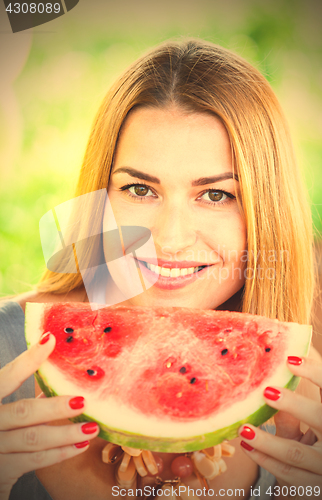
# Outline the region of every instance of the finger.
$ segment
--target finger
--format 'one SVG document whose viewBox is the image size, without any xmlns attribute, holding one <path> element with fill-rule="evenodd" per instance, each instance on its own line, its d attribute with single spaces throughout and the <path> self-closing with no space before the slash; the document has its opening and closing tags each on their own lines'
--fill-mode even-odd
<svg viewBox="0 0 322 500">
<path fill-rule="evenodd" d="M 317 442 L 317 439 L 312 429 L 308 429 L 308 430 L 303 436 L 300 441 L 303 444 L 311 446 Z"/>
<path fill-rule="evenodd" d="M 245 442 L 252 447 L 270 457 L 277 460 L 286 466 L 292 467 L 296 469 L 303 469 L 311 473 L 320 474 L 322 469 L 322 455 L 313 447 L 295 441 L 274 436 L 263 431 L 251 425 L 247 424 L 240 429 L 240 435 Z"/>
<path fill-rule="evenodd" d="M 73 444 L 96 437 L 99 432 L 99 426 L 94 422 L 83 423 L 59 426 L 50 426 L 44 425 L 29 427 L 24 429 L 12 430 L 13 431 L 0 432 L 0 454 L 7 454 L 19 452 L 31 452 L 44 450 Z"/>
<path fill-rule="evenodd" d="M 9 395 L 19 388 L 25 380 L 31 376 L 49 356 L 55 347 L 55 337 L 49 333 L 49 338 L 47 342 L 43 344 L 38 343 L 30 348 L 29 350 L 25 351 L 11 362 L 4 366 L 0 371 L 0 401 L 5 397 Z"/>
<path fill-rule="evenodd" d="M 13 454 L 0 456 L 0 484 L 6 484 L 10 482 L 14 483 L 22 475 L 33 470 L 50 466 L 61 462 L 70 458 L 74 457 L 87 450 L 89 446 L 89 441 L 86 440 L 81 443 L 56 448 L 44 451 L 40 451 L 31 453 L 13 453 Z"/>
<path fill-rule="evenodd" d="M 289 439 L 299 440 L 302 438 L 303 434 L 300 428 L 300 421 L 288 413 L 281 411 L 274 416 L 274 420 L 276 425 L 276 435 L 282 437 Z"/>
<path fill-rule="evenodd" d="M 264 392 L 264 398 L 267 404 L 276 409 L 286 412 L 311 427 L 319 440 L 322 440 L 322 404 L 295 393 L 287 389 L 276 387 L 272 387 L 270 388 L 266 388 Z"/>
<path fill-rule="evenodd" d="M 279 480 L 281 480 L 290 485 L 298 487 L 304 487 L 309 486 L 313 488 L 321 488 L 321 476 L 298 468 L 284 463 L 257 450 L 249 451 L 243 448 L 243 451 L 257 464 L 265 469 L 273 475 Z"/>
<path fill-rule="evenodd" d="M 0 406 L 0 430 L 3 431 L 32 426 L 49 422 L 60 419 L 71 418 L 81 414 L 86 406 L 85 398 L 81 397 L 60 396 L 43 399 L 26 399 Z"/>
<path fill-rule="evenodd" d="M 300 377 L 304 377 L 312 382 L 319 387 L 322 388 L 322 363 L 314 359 L 305 357 L 300 358 L 292 356 L 288 356 L 288 367 L 293 374 Z"/>
</svg>

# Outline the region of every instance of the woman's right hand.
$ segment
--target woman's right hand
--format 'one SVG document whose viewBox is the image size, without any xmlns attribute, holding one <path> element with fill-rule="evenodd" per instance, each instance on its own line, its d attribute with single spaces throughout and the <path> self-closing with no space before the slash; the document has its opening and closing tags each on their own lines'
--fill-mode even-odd
<svg viewBox="0 0 322 500">
<path fill-rule="evenodd" d="M 94 423 L 79 423 L 70 425 L 54 426 L 46 426 L 50 421 L 74 417 L 83 413 L 86 403 L 82 397 L 72 396 L 61 396 L 52 398 L 24 399 L 12 403 L 0 405 L 0 500 L 7 500 L 13 486 L 20 476 L 27 472 L 55 464 L 84 452 L 89 446 L 89 440 L 97 436 L 100 428 Z M 14 392 L 26 379 L 34 373 L 53 351 L 55 344 L 55 337 L 48 333 L 48 341 L 33 346 L 0 370 L 0 400 Z"/>
</svg>

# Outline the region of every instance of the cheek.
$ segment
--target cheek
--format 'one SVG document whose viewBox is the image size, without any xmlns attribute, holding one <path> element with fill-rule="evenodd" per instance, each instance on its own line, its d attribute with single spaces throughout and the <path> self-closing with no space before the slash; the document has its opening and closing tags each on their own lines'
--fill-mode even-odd
<svg viewBox="0 0 322 500">
<path fill-rule="evenodd" d="M 212 247 L 222 257 L 224 261 L 239 261 L 240 257 L 244 253 L 247 248 L 247 235 L 245 222 L 239 213 L 227 213 L 218 215 L 218 216 L 206 225 L 206 223 L 201 231 L 203 234 L 203 239 L 207 241 L 208 245 Z"/>
<path fill-rule="evenodd" d="M 233 222 L 230 232 L 230 237 L 228 237 L 228 241 L 232 248 L 234 248 L 239 252 L 244 252 L 247 248 L 247 236 L 246 227 L 245 223 L 241 217 L 242 216 L 238 216 L 237 220 Z"/>
<path fill-rule="evenodd" d="M 112 214 L 108 209 L 108 205 L 106 204 L 103 220 L 103 228 L 106 227 L 111 226 L 111 221 L 113 218 L 116 222 L 117 226 L 143 226 L 148 228 L 150 227 L 151 211 L 144 206 L 144 203 L 130 203 L 122 198 L 118 192 L 116 194 L 112 188 L 108 193 L 108 199 Z"/>
</svg>

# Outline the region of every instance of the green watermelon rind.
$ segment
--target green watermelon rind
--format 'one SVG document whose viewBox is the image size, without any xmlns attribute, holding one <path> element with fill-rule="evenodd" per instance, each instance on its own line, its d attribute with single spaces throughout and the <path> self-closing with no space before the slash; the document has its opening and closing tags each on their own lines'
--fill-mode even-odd
<svg viewBox="0 0 322 500">
<path fill-rule="evenodd" d="M 94 421 L 98 423 L 100 427 L 100 432 L 98 437 L 118 445 L 144 449 L 167 453 L 178 453 L 195 451 L 217 445 L 226 440 L 231 440 L 238 437 L 238 429 L 244 424 L 248 423 L 258 427 L 267 421 L 279 411 L 265 404 L 257 410 L 257 411 L 245 418 L 236 422 L 230 426 L 222 428 L 206 434 L 190 437 L 186 440 L 181 438 L 159 438 L 130 433 L 119 429 L 112 429 L 107 427 L 101 422 L 92 418 L 84 413 L 70 420 L 74 422 Z M 45 382 L 40 373 L 36 371 L 35 375 L 39 385 L 42 390 L 47 397 L 52 397 L 57 396 L 54 390 L 48 387 Z M 300 378 L 293 376 L 285 386 L 285 388 L 294 391 L 299 384 Z"/>
</svg>

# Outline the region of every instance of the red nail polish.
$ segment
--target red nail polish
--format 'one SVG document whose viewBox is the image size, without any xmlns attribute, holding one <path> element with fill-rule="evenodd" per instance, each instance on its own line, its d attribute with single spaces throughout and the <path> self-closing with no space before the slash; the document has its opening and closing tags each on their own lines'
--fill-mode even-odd
<svg viewBox="0 0 322 500">
<path fill-rule="evenodd" d="M 79 449 L 79 448 L 83 448 L 89 445 L 89 441 L 85 441 L 83 442 L 82 442 L 74 444 L 75 447 Z"/>
<path fill-rule="evenodd" d="M 84 407 L 84 401 L 85 403 L 84 397 L 73 397 L 69 402 L 69 404 L 70 408 L 74 410 L 81 409 Z"/>
<path fill-rule="evenodd" d="M 42 345 L 48 342 L 50 338 L 50 333 L 47 333 L 43 334 L 39 341 L 39 344 Z"/>
<path fill-rule="evenodd" d="M 97 431 L 98 427 L 98 425 L 94 422 L 88 422 L 90 423 L 86 423 L 81 426 L 81 429 L 84 434 L 91 434 Z"/>
<path fill-rule="evenodd" d="M 254 449 L 254 448 L 250 446 L 250 445 L 243 441 L 240 442 L 242 443 L 240 443 L 242 447 L 248 451 L 253 451 Z"/>
<path fill-rule="evenodd" d="M 292 365 L 298 366 L 302 364 L 303 360 L 302 358 L 294 356 L 288 356 L 288 363 Z"/>
<path fill-rule="evenodd" d="M 254 430 L 247 426 L 244 426 L 242 432 L 239 434 L 246 439 L 251 440 L 255 438 L 255 434 Z"/>
<path fill-rule="evenodd" d="M 268 399 L 273 401 L 277 401 L 281 396 L 281 392 L 278 390 L 271 387 L 267 387 L 264 391 L 264 396 Z"/>
</svg>

